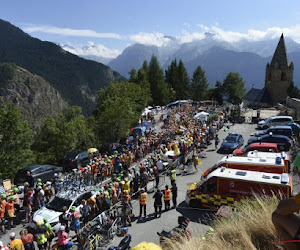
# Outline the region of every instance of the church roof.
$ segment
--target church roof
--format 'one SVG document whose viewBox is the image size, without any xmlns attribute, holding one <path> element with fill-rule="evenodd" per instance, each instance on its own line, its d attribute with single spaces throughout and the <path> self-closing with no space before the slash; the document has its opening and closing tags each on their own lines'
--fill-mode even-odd
<svg viewBox="0 0 300 250">
<path fill-rule="evenodd" d="M 261 91 L 262 91 L 261 89 L 257 89 L 252 87 L 246 94 L 242 99 L 246 100 L 250 102 L 256 102 L 258 96 L 259 96 Z"/>
<path fill-rule="evenodd" d="M 285 43 L 284 40 L 283 34 L 282 34 L 279 41 L 275 52 L 272 59 L 270 66 L 273 68 L 275 68 L 275 65 L 277 62 L 279 70 L 280 69 L 287 69 L 289 65 L 288 64 L 288 60 Z"/>
<path fill-rule="evenodd" d="M 248 101 L 254 105 L 258 105 L 263 103 L 266 104 L 272 104 L 271 99 L 266 87 L 265 87 L 262 89 L 251 88 L 242 99 Z"/>
</svg>

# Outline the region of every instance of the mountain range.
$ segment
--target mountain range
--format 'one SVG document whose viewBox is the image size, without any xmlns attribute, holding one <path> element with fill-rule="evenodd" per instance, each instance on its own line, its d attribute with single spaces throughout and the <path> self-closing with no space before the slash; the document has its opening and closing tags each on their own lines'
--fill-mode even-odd
<svg viewBox="0 0 300 250">
<path fill-rule="evenodd" d="M 242 77 L 246 83 L 246 88 L 250 89 L 253 85 L 257 88 L 263 88 L 265 79 L 265 68 L 267 63 L 270 62 L 280 37 L 263 41 L 249 41 L 245 39 L 231 43 L 216 39 L 214 34 L 206 33 L 204 39 L 186 43 L 180 43 L 174 38 L 170 37 L 169 43 L 160 47 L 140 44 L 134 44 L 128 47 L 117 57 L 109 62 L 108 66 L 122 75 L 128 78 L 128 72 L 133 68 L 140 69 L 144 60 L 150 61 L 152 54 L 157 57 L 163 69 L 167 69 L 173 59 L 177 58 L 177 61 L 181 59 L 184 63 L 191 78 L 195 69 L 200 65 L 203 69 L 211 86 L 214 86 L 216 81 L 222 81 L 229 72 L 238 72 Z M 300 44 L 286 36 L 285 41 L 288 54 L 289 60 L 294 62 L 295 69 L 294 72 L 294 81 L 296 85 L 300 86 Z"/>
<path fill-rule="evenodd" d="M 68 104 L 82 107 L 84 114 L 89 115 L 94 111 L 96 105 L 97 93 L 98 89 L 105 87 L 111 82 L 127 80 L 125 78 L 105 65 L 91 60 L 87 60 L 63 50 L 60 46 L 50 42 L 40 40 L 32 37 L 10 23 L 0 19 L 0 49 L 0 63 L 14 63 L 32 73 L 40 76 L 48 82 L 53 88 L 57 90 L 62 97 Z"/>
</svg>

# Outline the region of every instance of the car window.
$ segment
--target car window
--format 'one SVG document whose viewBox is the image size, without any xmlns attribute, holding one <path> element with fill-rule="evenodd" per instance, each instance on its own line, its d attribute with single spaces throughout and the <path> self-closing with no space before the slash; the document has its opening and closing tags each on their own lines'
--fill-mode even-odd
<svg viewBox="0 0 300 250">
<path fill-rule="evenodd" d="M 83 197 L 81 194 L 75 201 L 73 205 L 76 206 L 76 207 L 80 205 L 83 198 Z"/>
<path fill-rule="evenodd" d="M 235 136 L 227 136 L 225 140 L 225 141 L 230 142 L 236 142 L 237 141 L 237 137 Z"/>
<path fill-rule="evenodd" d="M 33 174 L 38 174 L 44 172 L 44 167 L 42 166 L 40 167 L 39 167 L 33 170 L 32 173 Z"/>
<path fill-rule="evenodd" d="M 48 165 L 47 165 L 45 166 L 44 167 L 44 171 L 49 171 L 53 170 L 53 167 Z"/>
</svg>

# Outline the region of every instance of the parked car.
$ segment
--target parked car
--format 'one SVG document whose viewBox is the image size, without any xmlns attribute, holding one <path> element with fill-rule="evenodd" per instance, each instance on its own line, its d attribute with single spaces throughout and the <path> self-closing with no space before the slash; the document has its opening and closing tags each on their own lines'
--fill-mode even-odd
<svg viewBox="0 0 300 250">
<path fill-rule="evenodd" d="M 293 118 L 290 116 L 274 116 L 270 117 L 265 120 L 259 121 L 258 124 L 258 129 L 266 129 L 272 126 L 281 126 L 286 125 L 290 123 L 293 123 Z"/>
<path fill-rule="evenodd" d="M 239 148 L 233 151 L 233 155 L 237 156 L 241 156 L 245 155 L 249 152 L 252 151 L 256 151 L 254 150 L 261 152 L 272 152 L 277 153 L 278 151 L 277 144 L 275 143 L 252 143 L 247 145 L 243 148 Z"/>
<path fill-rule="evenodd" d="M 67 208 L 67 212 L 69 212 L 72 206 L 76 206 L 76 211 L 79 211 L 82 206 L 80 202 L 84 199 L 86 200 L 92 196 L 95 196 L 96 194 L 93 187 L 89 187 L 92 188 L 88 190 L 86 189 L 72 192 L 71 190 L 67 190 L 67 191 L 62 193 L 58 193 L 49 203 L 47 203 L 45 207 L 43 207 L 34 213 L 33 217 L 33 221 L 36 222 L 42 220 L 44 219 L 42 218 L 47 218 L 54 231 L 57 232 L 60 226 L 59 220 L 59 216 L 62 214 L 63 210 L 62 210 L 65 205 Z"/>
<path fill-rule="evenodd" d="M 90 160 L 89 157 L 89 155 L 87 151 L 83 151 L 79 152 L 76 152 L 66 155 L 62 161 L 62 165 L 65 169 L 67 171 L 71 170 L 78 167 L 79 166 L 84 166 L 88 164 Z"/>
<path fill-rule="evenodd" d="M 244 142 L 243 136 L 241 134 L 235 133 L 229 133 L 225 139 L 223 141 L 220 147 L 220 151 L 224 152 L 231 153 L 236 149 L 242 146 Z"/>
<path fill-rule="evenodd" d="M 273 126 L 269 128 L 268 129 L 259 131 L 251 135 L 257 136 L 261 136 L 267 134 L 271 134 L 269 133 L 275 134 L 284 135 L 292 139 L 293 135 L 293 131 L 291 126 Z"/>
<path fill-rule="evenodd" d="M 286 136 L 281 135 L 265 134 L 267 135 L 262 135 L 264 136 L 250 138 L 248 141 L 248 144 L 260 142 L 267 142 L 276 143 L 279 150 L 280 151 L 289 151 L 289 150 L 293 143 L 291 139 Z"/>
<path fill-rule="evenodd" d="M 34 164 L 35 165 L 30 165 L 18 171 L 15 177 L 14 182 L 15 185 L 23 185 L 25 181 L 27 171 L 30 171 L 32 176 L 35 181 L 39 178 L 43 181 L 41 182 L 52 181 L 54 178 L 54 174 L 57 173 L 59 173 L 58 174 L 63 172 L 63 168 L 61 167 L 54 166 L 50 165 Z"/>
</svg>

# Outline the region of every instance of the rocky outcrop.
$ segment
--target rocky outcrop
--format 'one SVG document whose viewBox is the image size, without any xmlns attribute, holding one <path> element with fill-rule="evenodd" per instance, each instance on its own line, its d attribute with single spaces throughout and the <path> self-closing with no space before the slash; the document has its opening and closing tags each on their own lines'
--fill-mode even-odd
<svg viewBox="0 0 300 250">
<path fill-rule="evenodd" d="M 17 67 L 14 76 L 11 80 L 4 82 L 0 83 L 0 104 L 7 103 L 13 103 L 17 105 L 20 110 L 22 114 L 24 119 L 28 120 L 34 130 L 39 129 L 43 122 L 45 118 L 51 116 L 55 116 L 69 106 L 62 98 L 58 91 L 54 88 L 46 81 L 42 77 L 32 74 L 26 70 L 20 67 Z"/>
</svg>

